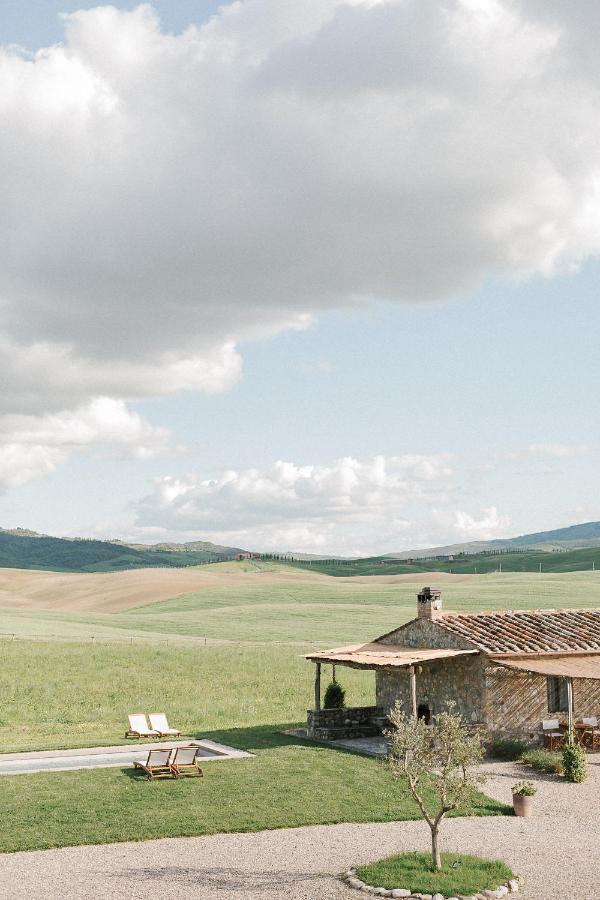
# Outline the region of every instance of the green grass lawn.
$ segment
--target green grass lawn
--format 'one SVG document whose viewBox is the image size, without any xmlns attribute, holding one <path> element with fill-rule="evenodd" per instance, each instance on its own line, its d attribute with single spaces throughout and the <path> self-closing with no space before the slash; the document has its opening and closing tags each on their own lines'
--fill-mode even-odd
<svg viewBox="0 0 600 900">
<path fill-rule="evenodd" d="M 503 883 L 514 877 L 510 868 L 500 861 L 481 859 L 475 856 L 442 853 L 442 871 L 432 872 L 432 858 L 430 853 L 415 852 L 396 855 L 357 868 L 357 876 L 367 884 L 389 889 L 398 888 L 410 889 L 414 893 L 434 894 L 441 893 L 444 897 L 465 896 L 472 896 L 489 889 L 493 890 Z"/>
<path fill-rule="evenodd" d="M 257 830 L 315 824 L 384 821 L 419 818 L 413 802 L 391 779 L 383 762 L 302 742 L 275 732 L 271 726 L 211 732 L 201 731 L 203 736 L 257 753 L 254 759 L 205 763 L 205 778 L 149 781 L 133 770 L 103 769 L 92 771 L 46 773 L 1 777 L 0 819 L 11 826 L 0 831 L 0 852 L 83 844 Z M 479 794 L 473 805 L 462 812 L 477 815 L 503 814 L 508 810 L 502 805 Z"/>
</svg>

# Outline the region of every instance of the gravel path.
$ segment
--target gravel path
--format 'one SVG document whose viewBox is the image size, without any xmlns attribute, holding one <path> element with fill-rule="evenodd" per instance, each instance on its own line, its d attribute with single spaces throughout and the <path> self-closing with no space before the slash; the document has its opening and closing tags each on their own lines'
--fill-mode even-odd
<svg viewBox="0 0 600 900">
<path fill-rule="evenodd" d="M 428 831 L 421 821 L 383 824 L 323 826 L 255 833 L 129 843 L 0 855 L 0 898 L 8 900 L 92 900 L 96 898 L 204 900 L 280 900 L 357 900 L 361 895 L 344 887 L 334 876 L 352 864 L 368 861 L 398 850 L 428 848 Z M 600 894 L 598 871 L 600 867 L 600 758 L 590 757 L 590 779 L 583 785 L 571 785 L 556 779 L 533 776 L 538 783 L 535 815 L 531 820 L 506 817 L 449 820 L 443 827 L 443 848 L 502 858 L 526 879 L 525 900 L 547 900 L 560 896 L 578 900 L 591 900 Z M 514 764 L 496 763 L 482 767 L 489 777 L 486 793 L 508 802 L 513 780 L 530 774 Z"/>
</svg>

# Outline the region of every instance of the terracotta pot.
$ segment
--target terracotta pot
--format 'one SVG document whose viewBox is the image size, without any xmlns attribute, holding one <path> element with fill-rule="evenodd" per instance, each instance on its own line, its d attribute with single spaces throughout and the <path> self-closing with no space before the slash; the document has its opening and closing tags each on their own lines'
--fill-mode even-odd
<svg viewBox="0 0 600 900">
<path fill-rule="evenodd" d="M 513 806 L 516 817 L 529 817 L 532 813 L 532 796 L 527 796 L 519 794 L 513 794 Z"/>
</svg>

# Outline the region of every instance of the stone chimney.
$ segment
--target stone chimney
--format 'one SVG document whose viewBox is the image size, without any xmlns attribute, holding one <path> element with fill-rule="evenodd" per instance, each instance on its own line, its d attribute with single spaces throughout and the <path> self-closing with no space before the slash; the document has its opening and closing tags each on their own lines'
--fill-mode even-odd
<svg viewBox="0 0 600 900">
<path fill-rule="evenodd" d="M 441 590 L 438 588 L 434 588 L 426 586 L 422 588 L 421 592 L 417 596 L 417 612 L 418 618 L 422 618 L 430 620 L 434 620 L 442 614 Z"/>
</svg>

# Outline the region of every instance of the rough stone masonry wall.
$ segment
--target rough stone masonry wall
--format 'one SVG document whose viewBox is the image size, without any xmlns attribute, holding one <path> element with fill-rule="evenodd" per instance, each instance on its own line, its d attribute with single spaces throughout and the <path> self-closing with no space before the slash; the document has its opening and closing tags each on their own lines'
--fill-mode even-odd
<svg viewBox="0 0 600 900">
<path fill-rule="evenodd" d="M 483 658 L 479 655 L 433 661 L 420 665 L 416 677 L 417 705 L 427 705 L 433 715 L 443 711 L 448 700 L 456 702 L 456 711 L 468 722 L 482 722 L 485 712 L 485 678 Z M 428 619 L 420 618 L 412 621 L 384 637 L 381 642 L 405 647 L 446 649 L 473 649 L 472 645 L 457 636 L 447 632 Z M 408 670 L 393 671 L 388 669 L 376 672 L 376 691 L 377 705 L 382 706 L 387 714 L 394 706 L 397 699 L 408 716 L 412 711 Z"/>
<path fill-rule="evenodd" d="M 554 718 L 566 722 L 567 714 L 550 712 L 548 706 L 547 678 L 543 675 L 515 671 L 489 663 L 486 670 L 486 715 L 488 731 L 491 736 L 516 738 L 533 744 L 542 742 L 541 725 L 543 719 Z M 600 717 L 600 681 L 588 679 L 573 679 L 573 701 L 575 718 L 594 716 Z"/>
<path fill-rule="evenodd" d="M 397 629 L 380 639 L 381 643 L 418 648 L 455 649 L 473 649 L 473 645 L 436 625 L 434 621 L 422 618 L 416 619 Z"/>
<path fill-rule="evenodd" d="M 370 707 L 355 707 L 333 708 L 307 711 L 307 718 L 308 734 L 316 740 L 332 740 L 374 735 L 380 730 L 373 723 L 373 719 L 383 716 L 383 712 L 379 707 L 372 706 Z"/>
<path fill-rule="evenodd" d="M 466 656 L 452 659 L 437 660 L 423 664 L 417 668 L 416 683 L 417 705 L 428 705 L 431 714 L 438 714 L 444 710 L 448 701 L 454 701 L 456 705 L 455 710 L 468 723 L 480 723 L 484 721 L 485 711 L 485 685 L 484 660 L 479 656 Z M 396 671 L 388 669 L 376 672 L 376 695 L 377 705 L 383 708 L 386 715 L 394 706 L 398 699 L 402 708 L 408 716 L 412 712 L 409 675 L 405 669 Z"/>
</svg>

